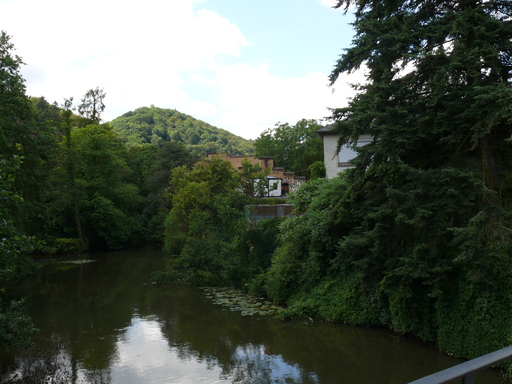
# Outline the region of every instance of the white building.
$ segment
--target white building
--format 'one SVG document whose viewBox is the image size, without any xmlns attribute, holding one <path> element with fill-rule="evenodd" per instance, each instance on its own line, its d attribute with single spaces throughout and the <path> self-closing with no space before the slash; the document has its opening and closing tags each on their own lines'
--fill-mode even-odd
<svg viewBox="0 0 512 384">
<path fill-rule="evenodd" d="M 357 156 L 357 152 L 348 145 L 343 145 L 338 152 L 338 142 L 340 135 L 330 130 L 329 127 L 323 127 L 315 132 L 323 139 L 324 157 L 324 162 L 326 169 L 326 177 L 329 179 L 336 177 L 339 173 L 354 166 L 350 161 Z M 356 146 L 359 147 L 363 146 L 373 141 L 372 136 L 368 135 L 363 135 L 359 137 Z"/>
</svg>

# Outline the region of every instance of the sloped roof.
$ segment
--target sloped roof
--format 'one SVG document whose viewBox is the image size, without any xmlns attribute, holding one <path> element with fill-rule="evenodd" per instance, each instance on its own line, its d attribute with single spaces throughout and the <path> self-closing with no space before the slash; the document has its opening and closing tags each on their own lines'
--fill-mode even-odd
<svg viewBox="0 0 512 384">
<path fill-rule="evenodd" d="M 339 135 L 330 129 L 333 127 L 333 124 L 330 124 L 315 131 L 316 134 L 321 138 L 328 135 Z"/>
</svg>

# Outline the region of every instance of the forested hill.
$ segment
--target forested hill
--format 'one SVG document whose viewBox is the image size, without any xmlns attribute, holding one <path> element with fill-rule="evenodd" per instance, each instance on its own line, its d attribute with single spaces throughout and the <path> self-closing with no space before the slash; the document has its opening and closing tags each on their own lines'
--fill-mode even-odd
<svg viewBox="0 0 512 384">
<path fill-rule="evenodd" d="M 222 129 L 213 126 L 172 109 L 165 109 L 154 107 L 142 107 L 124 114 L 110 122 L 113 130 L 126 139 L 127 146 L 132 147 L 147 143 L 160 147 L 164 142 L 171 141 L 184 143 L 194 154 L 201 155 L 212 152 L 222 153 L 226 152 L 235 155 L 253 154 L 254 150 L 252 141 L 242 138 Z"/>
</svg>

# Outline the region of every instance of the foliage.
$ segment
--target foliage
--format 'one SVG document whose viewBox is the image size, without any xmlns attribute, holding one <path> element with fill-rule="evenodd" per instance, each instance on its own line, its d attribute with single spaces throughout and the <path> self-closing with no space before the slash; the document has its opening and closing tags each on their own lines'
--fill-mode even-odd
<svg viewBox="0 0 512 384">
<path fill-rule="evenodd" d="M 57 238 L 50 244 L 40 244 L 36 249 L 40 252 L 47 254 L 72 254 L 84 252 L 87 248 L 82 239 L 78 238 Z"/>
<path fill-rule="evenodd" d="M 0 161 L 4 159 L 10 162 L 14 155 L 23 159 L 16 172 L 16 176 L 12 185 L 12 190 L 17 194 L 23 196 L 25 203 L 19 207 L 14 218 L 17 225 L 23 226 L 28 232 L 37 233 L 44 231 L 45 221 L 48 215 L 47 206 L 47 194 L 51 186 L 48 182 L 48 171 L 54 162 L 57 145 L 55 133 L 51 124 L 47 124 L 37 121 L 30 100 L 25 94 L 24 80 L 19 72 L 23 63 L 21 58 L 13 53 L 14 47 L 8 35 L 3 30 L 0 34 Z"/>
<path fill-rule="evenodd" d="M 512 37 L 511 4 L 499 1 L 473 2 L 452 2 L 441 0 L 433 2 L 385 1 L 377 2 L 341 0 L 337 6 L 356 5 L 356 40 L 337 63 L 331 77 L 332 83 L 342 74 L 366 65 L 369 83 L 358 87 L 359 93 L 346 108 L 333 110 L 334 128 L 341 136 L 340 144 L 355 143 L 361 134 L 372 134 L 373 142 L 357 149 L 356 166 L 338 179 L 306 185 L 292 199 L 302 216 L 285 221 L 266 281 L 267 292 L 275 300 L 289 303 L 289 314 L 321 316 L 332 321 L 375 326 L 386 326 L 398 332 L 414 334 L 456 355 L 471 358 L 511 344 L 512 284 L 510 185 L 511 124 L 512 120 Z"/>
<path fill-rule="evenodd" d="M 325 163 L 322 161 L 316 161 L 308 166 L 308 169 L 310 173 L 310 178 L 312 179 L 325 178 L 326 176 L 326 170 Z"/>
<path fill-rule="evenodd" d="M 339 59 L 331 76 L 331 82 L 335 81 L 340 73 L 353 71 L 364 63 L 368 68 L 369 83 L 359 87 L 360 92 L 351 102 L 349 107 L 335 110 L 336 128 L 341 135 L 342 144 L 352 142 L 363 133 L 374 136 L 374 143 L 360 148 L 359 168 L 362 173 L 372 165 L 392 162 L 397 159 L 414 167 L 425 168 L 443 167 L 454 158 L 468 157 L 478 159 L 482 165 L 482 175 L 488 188 L 507 191 L 508 170 L 502 166 L 503 152 L 510 154 L 510 144 L 506 142 L 510 135 L 510 120 L 512 116 L 511 70 L 512 41 L 512 23 L 509 19 L 511 5 L 499 1 L 454 3 L 442 0 L 431 3 L 418 4 L 406 1 L 376 3 L 369 6 L 366 1 L 347 1 L 339 4 L 356 4 L 356 39 L 353 46 Z"/>
<path fill-rule="evenodd" d="M 309 176 L 309 166 L 317 161 L 323 161 L 323 146 L 321 138 L 315 132 L 322 127 L 316 120 L 309 120 L 303 119 L 292 125 L 287 123 L 281 124 L 277 123 L 274 128 L 270 128 L 263 132 L 256 140 L 254 144 L 256 156 L 261 157 L 266 156 L 270 156 L 274 157 L 275 165 L 283 168 L 288 171 L 294 171 L 298 174 Z"/>
<path fill-rule="evenodd" d="M 27 254 L 34 248 L 34 240 L 21 233 L 10 218 L 22 201 L 21 197 L 12 192 L 13 181 L 13 175 L 18 170 L 20 159 L 14 158 L 10 160 L 0 160 L 0 278 L 0 287 L 3 294 L 5 292 L 6 284 L 27 273 L 30 269 Z M 5 350 L 10 346 L 24 346 L 28 343 L 30 334 L 35 331 L 30 319 L 23 314 L 22 301 L 3 300 L 0 296 L 0 349 Z"/>
<path fill-rule="evenodd" d="M 238 252 L 240 256 L 241 272 L 239 276 L 241 287 L 248 290 L 251 293 L 259 296 L 266 295 L 265 286 L 265 273 L 270 266 L 273 253 L 277 246 L 277 239 L 281 223 L 287 219 L 284 217 L 276 217 L 274 218 L 261 220 L 247 230 L 240 239 L 238 243 Z"/>
<path fill-rule="evenodd" d="M 152 106 L 139 108 L 137 110 L 126 113 L 111 122 L 113 129 L 123 137 L 129 147 L 134 147 L 148 143 L 160 148 L 164 142 L 175 142 L 184 144 L 198 159 L 208 153 L 227 153 L 235 155 L 253 154 L 253 147 L 251 142 L 221 129 L 215 127 L 175 110 L 157 108 Z"/>
<path fill-rule="evenodd" d="M 260 197 L 264 195 L 267 184 L 268 186 L 267 177 L 270 172 L 270 168 L 263 170 L 259 164 L 252 164 L 246 157 L 242 162 L 242 168 L 240 173 L 241 179 L 241 189 L 246 196 L 251 197 Z"/>
<path fill-rule="evenodd" d="M 190 282 L 196 284 L 224 284 L 229 281 L 230 272 L 233 268 L 234 254 L 234 240 L 247 226 L 244 206 L 248 201 L 246 197 L 238 192 L 239 182 L 238 173 L 234 170 L 229 162 L 218 157 L 214 157 L 210 160 L 197 163 L 193 168 L 180 167 L 173 169 L 171 188 L 173 193 L 172 208 L 165 222 L 166 230 L 165 247 L 172 255 L 174 268 L 183 268 L 191 273 Z"/>
<path fill-rule="evenodd" d="M 331 213 L 331 195 L 333 191 L 337 194 L 346 187 L 345 181 L 341 179 L 328 180 L 324 179 L 317 179 L 305 183 L 290 195 L 290 201 L 294 206 L 294 210 L 297 216 L 286 219 L 281 225 L 278 237 L 278 246 L 274 253 L 271 266 L 267 273 L 266 289 L 269 297 L 278 302 L 284 303 L 297 293 L 303 290 L 305 292 L 314 287 L 315 283 L 324 275 L 329 267 L 328 255 L 332 253 L 336 242 L 327 235 L 327 219 Z"/>
<path fill-rule="evenodd" d="M 101 91 L 98 87 L 95 89 L 91 89 L 87 91 L 78 107 L 78 111 L 84 120 L 83 121 L 83 125 L 92 124 L 99 124 L 101 120 L 100 116 L 105 108 L 104 99 L 106 96 L 106 94 L 102 88 Z"/>
<path fill-rule="evenodd" d="M 230 285 L 255 292 L 259 290 L 257 275 L 262 274 L 269 267 L 279 223 L 284 219 L 279 218 L 250 223 L 247 209 L 253 198 L 241 192 L 251 177 L 244 181 L 242 175 L 232 168 L 230 162 L 219 157 L 215 157 L 207 161 L 201 161 L 191 169 L 184 167 L 175 168 L 172 173 L 171 189 L 172 195 L 172 208 L 165 222 L 166 230 L 165 248 L 171 253 L 171 261 L 169 270 L 153 275 L 157 281 L 169 284 L 223 285 Z"/>
<path fill-rule="evenodd" d="M 171 199 L 168 189 L 170 187 L 171 175 L 172 170 L 180 166 L 191 167 L 194 162 L 194 158 L 190 152 L 183 144 L 174 142 L 164 142 L 162 147 L 157 149 L 153 160 L 144 181 L 143 186 L 146 197 L 146 206 L 143 211 L 142 219 L 144 220 L 145 228 L 145 237 L 148 242 L 159 244 L 163 244 L 164 232 L 164 221 L 171 207 Z M 132 148 L 132 151 L 137 149 Z"/>
<path fill-rule="evenodd" d="M 62 119 L 61 114 L 61 110 L 57 104 L 57 103 L 51 104 L 42 96 L 40 97 L 30 97 L 31 104 L 36 113 L 37 117 L 36 117 L 39 122 L 60 122 Z"/>
<path fill-rule="evenodd" d="M 56 187 L 53 198 L 53 215 L 57 232 L 67 228 L 67 231 L 60 232 L 61 237 L 75 236 L 83 240 L 87 247 L 116 249 L 131 241 L 140 228 L 136 218 L 142 203 L 137 187 L 127 182 L 130 174 L 126 161 L 128 155 L 125 147 L 108 125 L 89 125 L 83 128 L 71 130 L 68 141 L 62 143 L 62 155 L 61 166 L 54 168 L 52 181 Z M 65 223 L 64 229 L 61 224 Z"/>
</svg>

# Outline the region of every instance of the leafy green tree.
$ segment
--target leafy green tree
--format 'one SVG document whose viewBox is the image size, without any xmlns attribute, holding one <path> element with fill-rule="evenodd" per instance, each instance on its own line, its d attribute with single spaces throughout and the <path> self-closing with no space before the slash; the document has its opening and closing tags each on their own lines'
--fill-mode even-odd
<svg viewBox="0 0 512 384">
<path fill-rule="evenodd" d="M 29 100 L 25 94 L 25 89 L 24 80 L 20 73 L 20 68 L 23 63 L 22 59 L 18 56 L 13 54 L 14 46 L 10 41 L 10 36 L 7 35 L 5 31 L 0 31 L 0 85 L 0 115 L 2 127 L 2 132 L 1 143 L 3 147 L 12 145 L 9 139 L 6 135 L 10 133 L 9 127 L 11 127 L 19 121 L 31 118 L 31 112 Z"/>
<path fill-rule="evenodd" d="M 61 166 L 54 169 L 53 180 L 56 187 L 53 206 L 56 230 L 69 230 L 62 233 L 63 237 L 77 236 L 83 240 L 86 245 L 94 249 L 102 248 L 117 249 L 130 241 L 139 230 L 139 222 L 136 218 L 141 208 L 142 200 L 135 185 L 128 183 L 131 172 L 126 163 L 127 149 L 108 125 L 89 125 L 83 128 L 70 130 L 69 141 L 63 142 L 63 156 Z M 72 227 L 76 230 L 69 231 Z"/>
<path fill-rule="evenodd" d="M 22 201 L 21 197 L 12 192 L 13 182 L 13 176 L 19 167 L 20 159 L 15 157 L 10 159 L 0 159 L 0 281 L 0 349 L 6 351 L 10 346 L 25 347 L 29 341 L 29 337 L 35 330 L 30 319 L 23 312 L 22 301 L 14 301 L 3 298 L 7 284 L 27 273 L 31 269 L 27 255 L 34 247 L 34 240 L 21 233 L 12 220 Z"/>
<path fill-rule="evenodd" d="M 146 197 L 146 206 L 143 213 L 143 217 L 147 224 L 146 231 L 146 239 L 153 243 L 163 244 L 164 226 L 165 217 L 167 216 L 172 205 L 169 189 L 170 187 L 172 170 L 181 166 L 188 168 L 192 167 L 195 161 L 191 153 L 183 144 L 174 142 L 166 142 L 157 150 L 154 161 L 145 180 L 144 188 L 147 192 Z"/>
<path fill-rule="evenodd" d="M 322 140 L 315 132 L 322 127 L 316 120 L 309 120 L 303 119 L 292 125 L 287 123 L 281 124 L 276 124 L 274 128 L 266 129 L 256 140 L 254 144 L 256 156 L 261 157 L 266 156 L 270 156 L 274 157 L 276 166 L 283 167 L 288 171 L 294 171 L 298 174 L 309 176 L 309 166 L 317 161 L 323 161 L 323 147 Z"/>
<path fill-rule="evenodd" d="M 252 198 L 255 197 L 260 197 L 264 195 L 265 189 L 269 186 L 266 178 L 270 172 L 269 168 L 263 170 L 259 164 L 254 164 L 250 162 L 246 157 L 242 162 L 242 169 L 240 173 L 241 183 L 241 189 L 245 195 Z"/>
<path fill-rule="evenodd" d="M 239 192 L 240 180 L 237 172 L 227 160 L 223 160 L 219 157 L 215 157 L 208 161 L 201 161 L 191 169 L 184 167 L 175 168 L 172 173 L 172 208 L 165 223 L 166 229 L 165 247 L 172 255 L 172 267 L 186 269 L 186 282 L 198 284 L 229 284 L 239 265 L 236 261 L 236 252 L 237 240 L 247 227 L 247 220 L 244 207 L 248 202 L 248 198 Z"/>
<path fill-rule="evenodd" d="M 153 166 L 155 164 L 158 151 L 158 148 L 150 144 L 145 144 L 140 146 L 129 148 L 128 153 L 127 164 L 131 170 L 130 182 L 138 187 L 142 195 L 146 195 L 150 192 L 147 188 L 147 180 L 151 175 Z"/>
<path fill-rule="evenodd" d="M 317 161 L 313 163 L 308 167 L 310 174 L 310 178 L 312 179 L 325 178 L 326 176 L 326 170 L 325 163 L 322 161 Z"/>
<path fill-rule="evenodd" d="M 56 103 L 51 104 L 46 100 L 44 96 L 39 97 L 30 97 L 30 100 L 33 108 L 34 108 L 37 115 L 37 121 L 42 122 L 56 123 L 61 121 L 61 111 L 59 107 Z"/>
<path fill-rule="evenodd" d="M 23 63 L 21 58 L 13 53 L 14 47 L 6 33 L 3 30 L 0 34 L 0 159 L 10 159 L 14 156 L 24 159 L 16 171 L 12 190 L 17 194 L 23 196 L 25 203 L 21 205 L 16 217 L 12 218 L 17 224 L 23 226 L 27 233 L 41 233 L 45 231 L 45 222 L 48 218 L 47 203 L 48 192 L 51 187 L 48 182 L 48 172 L 54 163 L 57 146 L 57 141 L 54 126 L 37 120 L 37 116 L 32 107 L 30 99 L 26 96 L 24 81 L 20 73 L 20 68 Z"/>
</svg>

